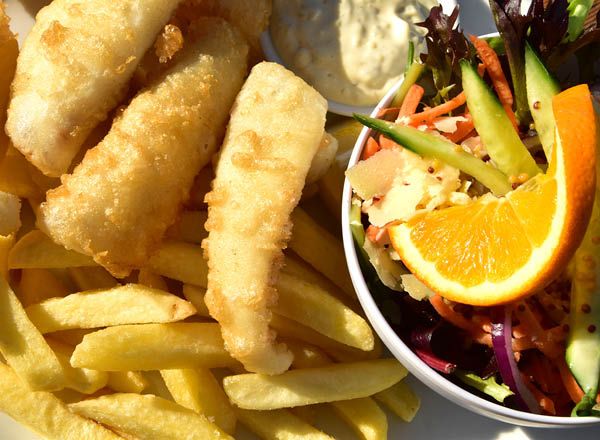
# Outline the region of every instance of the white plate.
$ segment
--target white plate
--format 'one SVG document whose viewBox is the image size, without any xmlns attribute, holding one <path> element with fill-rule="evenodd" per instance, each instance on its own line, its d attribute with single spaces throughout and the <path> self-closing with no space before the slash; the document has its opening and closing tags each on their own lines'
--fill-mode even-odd
<svg viewBox="0 0 600 440">
<path fill-rule="evenodd" d="M 474 414 L 451 403 L 433 392 L 413 378 L 408 379 L 422 401 L 422 407 L 414 421 L 409 424 L 404 423 L 394 416 L 389 417 L 390 428 L 389 439 L 418 440 L 422 439 L 435 440 L 439 439 L 454 440 L 562 440 L 566 432 L 558 430 L 525 429 L 493 421 Z M 468 33 L 483 34 L 494 30 L 485 0 L 457 0 L 462 5 L 461 22 Z M 33 23 L 33 17 L 39 8 L 49 2 L 41 0 L 5 0 L 9 14 L 12 18 L 11 27 L 18 34 L 21 43 Z M 0 412 L 0 440 L 40 440 L 37 436 L 15 422 Z M 349 429 L 337 421 L 329 411 L 324 410 L 318 424 L 337 439 L 352 440 L 357 439 Z M 600 429 L 568 430 L 569 439 L 589 439 L 600 438 Z M 243 440 L 248 440 L 256 438 L 241 429 L 236 438 Z"/>
</svg>

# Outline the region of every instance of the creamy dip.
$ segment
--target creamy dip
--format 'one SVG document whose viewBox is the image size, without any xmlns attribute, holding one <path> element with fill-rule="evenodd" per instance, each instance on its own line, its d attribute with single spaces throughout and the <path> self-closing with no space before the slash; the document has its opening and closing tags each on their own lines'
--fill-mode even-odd
<svg viewBox="0 0 600 440">
<path fill-rule="evenodd" d="M 414 25 L 426 19 L 430 7 L 439 4 L 433 0 L 274 0 L 270 29 L 274 45 L 286 65 L 312 85 L 327 98 L 341 103 L 355 105 L 372 105 L 377 103 L 404 71 L 407 60 L 409 40 L 417 43 L 419 36 L 424 35 L 424 29 Z"/>
</svg>

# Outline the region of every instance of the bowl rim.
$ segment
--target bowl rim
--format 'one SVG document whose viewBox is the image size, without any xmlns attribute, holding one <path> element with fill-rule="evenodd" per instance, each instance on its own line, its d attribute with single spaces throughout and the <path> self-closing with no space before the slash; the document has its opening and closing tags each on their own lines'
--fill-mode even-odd
<svg viewBox="0 0 600 440">
<path fill-rule="evenodd" d="M 375 302 L 369 290 L 360 267 L 350 227 L 349 213 L 351 206 L 352 189 L 347 177 L 344 182 L 341 211 L 341 225 L 344 250 L 349 273 L 360 303 L 376 332 L 393 355 L 406 366 L 409 371 L 429 388 L 451 401 L 467 409 L 507 423 L 524 425 L 534 427 L 572 428 L 599 425 L 600 417 L 565 417 L 534 414 L 505 407 L 482 398 L 464 389 L 453 383 L 424 363 L 400 338 L 391 327 Z M 367 127 L 363 127 L 354 145 L 348 166 L 349 168 L 358 162 L 364 145 L 371 132 Z M 376 116 L 380 109 L 388 105 L 402 83 L 402 77 L 387 93 L 371 113 L 372 118 Z"/>
<path fill-rule="evenodd" d="M 339 115 L 351 117 L 355 113 L 370 114 L 376 108 L 378 104 L 369 106 L 361 106 L 345 104 L 328 98 L 326 98 L 328 105 L 328 111 Z M 275 46 L 269 28 L 268 28 L 260 34 L 260 43 L 266 59 L 269 61 L 278 63 L 291 70 L 294 70 L 282 60 Z M 438 2 L 442 7 L 445 13 L 450 13 L 458 4 L 456 0 L 438 0 Z M 403 79 L 403 75 L 400 79 L 400 81 Z"/>
</svg>

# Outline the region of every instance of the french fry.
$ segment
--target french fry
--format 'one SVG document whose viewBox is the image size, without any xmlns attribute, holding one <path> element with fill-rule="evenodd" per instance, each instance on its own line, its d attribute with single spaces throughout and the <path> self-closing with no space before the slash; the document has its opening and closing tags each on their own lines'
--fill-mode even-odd
<svg viewBox="0 0 600 440">
<path fill-rule="evenodd" d="M 36 180 L 42 182 L 45 180 L 41 172 L 28 162 L 24 156 L 13 147 L 9 145 L 3 158 L 0 162 L 0 191 L 7 192 L 23 198 L 30 198 L 39 199 L 44 197 L 44 191 L 36 184 Z"/>
<path fill-rule="evenodd" d="M 142 374 L 144 378 L 148 384 L 142 394 L 149 394 L 157 396 L 167 400 L 174 401 L 174 399 L 161 375 L 159 371 L 143 371 Z"/>
<path fill-rule="evenodd" d="M 338 149 L 338 144 L 337 139 L 325 131 L 318 150 L 312 161 L 309 171 L 306 178 L 306 186 L 309 187 L 315 184 L 315 190 L 318 192 L 318 187 L 316 183 L 326 174 L 333 163 Z"/>
<path fill-rule="evenodd" d="M 53 392 L 52 394 L 59 399 L 65 404 L 75 403 L 85 399 L 89 397 L 89 395 L 84 394 L 69 388 L 65 388 L 58 391 Z"/>
<path fill-rule="evenodd" d="M 9 269 L 41 268 L 49 269 L 88 266 L 97 266 L 91 257 L 68 250 L 54 242 L 39 230 L 33 230 L 22 237 L 13 247 L 8 257 L 8 265 Z"/>
<path fill-rule="evenodd" d="M 139 284 L 127 284 L 104 290 L 96 290 L 77 293 L 69 295 L 63 298 L 52 298 L 27 307 L 26 311 L 30 319 L 42 333 L 79 328 L 94 328 L 130 324 L 161 323 L 173 322 L 182 320 L 196 312 L 192 304 L 164 291 L 149 288 Z"/>
<path fill-rule="evenodd" d="M 155 272 L 166 277 L 178 280 L 190 284 L 206 287 L 208 270 L 207 265 L 203 257 L 203 252 L 200 246 L 188 243 L 177 241 L 167 241 L 162 244 L 160 249 L 151 257 L 148 263 L 148 267 Z"/>
<path fill-rule="evenodd" d="M 0 236 L 0 277 L 7 278 L 8 274 L 8 256 L 12 247 L 13 247 L 16 238 L 12 234 L 8 236 Z"/>
<path fill-rule="evenodd" d="M 74 368 L 70 365 L 70 358 L 73 352 L 73 348 L 61 342 L 55 340 L 47 339 L 48 343 L 56 355 L 64 371 L 66 381 L 64 386 L 84 394 L 91 394 L 106 386 L 108 382 L 108 373 L 94 370 Z"/>
<path fill-rule="evenodd" d="M 333 402 L 330 404 L 338 416 L 350 426 L 361 439 L 366 440 L 386 440 L 388 437 L 388 426 L 386 414 L 377 404 L 374 400 L 368 397 L 363 398 Z"/>
<path fill-rule="evenodd" d="M 301 406 L 289 409 L 290 412 L 304 421 L 313 426 L 317 419 L 317 411 L 318 405 L 304 405 L 306 406 Z"/>
<path fill-rule="evenodd" d="M 68 289 L 53 273 L 46 269 L 23 269 L 21 273 L 21 279 L 16 292 L 23 306 L 26 307 L 30 305 L 39 303 L 47 299 L 57 297 L 63 297 L 70 293 Z"/>
<path fill-rule="evenodd" d="M 166 281 L 159 275 L 147 268 L 140 268 L 138 275 L 138 283 L 146 286 L 151 288 L 165 291 L 169 291 Z"/>
<path fill-rule="evenodd" d="M 305 325 L 338 342 L 366 351 L 372 350 L 374 346 L 374 337 L 370 326 L 364 319 L 327 292 L 317 285 L 306 282 L 291 275 L 281 273 L 277 283 L 279 298 L 275 311 L 279 314 Z"/>
<path fill-rule="evenodd" d="M 65 404 L 51 393 L 42 391 L 33 391 L 27 387 L 10 367 L 0 363 L 0 409 L 21 424 L 25 425 L 45 438 L 53 439 L 70 440 L 92 439 L 96 440 L 116 440 L 120 438 L 117 434 L 91 421 L 72 413 Z"/>
<path fill-rule="evenodd" d="M 178 220 L 167 232 L 167 236 L 172 239 L 197 244 L 201 244 L 202 240 L 208 236 L 208 233 L 204 227 L 208 215 L 207 211 L 183 211 Z"/>
<path fill-rule="evenodd" d="M 222 440 L 232 438 L 211 422 L 206 417 L 165 399 L 151 395 L 127 394 L 115 394 L 87 400 L 69 405 L 70 409 L 75 413 L 96 421 L 142 440 L 168 439 L 207 440 L 217 439 Z"/>
<path fill-rule="evenodd" d="M 293 353 L 294 357 L 292 364 L 292 367 L 298 369 L 319 367 L 331 364 L 333 362 L 325 352 L 315 346 L 293 340 L 284 340 L 289 350 Z"/>
<path fill-rule="evenodd" d="M 108 289 L 119 285 L 118 281 L 105 269 L 102 267 L 99 266 L 95 267 L 74 267 L 68 268 L 68 271 L 79 291 L 83 291 L 99 289 Z"/>
<path fill-rule="evenodd" d="M 268 376 L 257 374 L 244 374 L 225 377 L 223 382 L 225 391 L 233 403 L 242 409 L 268 410 L 367 397 L 385 389 L 398 382 L 406 376 L 407 370 L 394 359 L 378 359 L 374 360 L 305 369 L 287 371 L 277 376 Z"/>
<path fill-rule="evenodd" d="M 279 336 L 287 338 L 294 339 L 322 348 L 326 353 L 338 361 L 345 362 L 378 358 L 381 354 L 381 345 L 377 338 L 375 338 L 375 348 L 371 351 L 364 351 L 351 347 L 347 346 L 295 321 L 274 313 L 271 320 L 270 325 L 277 332 Z"/>
<path fill-rule="evenodd" d="M 63 388 L 65 381 L 64 371 L 59 361 L 40 333 L 31 322 L 13 291 L 4 279 L 0 277 L 0 351 L 3 357 L 25 383 L 32 389 L 37 390 L 54 391 Z"/>
<path fill-rule="evenodd" d="M 344 291 L 350 297 L 355 297 L 355 293 L 349 276 L 345 258 L 341 242 L 311 218 L 305 211 L 297 207 L 292 214 L 293 229 L 289 247 L 304 260 L 310 264 L 321 273 L 323 274 Z"/>
<path fill-rule="evenodd" d="M 0 235 L 7 236 L 16 233 L 21 226 L 20 214 L 21 206 L 21 202 L 19 198 L 12 194 L 0 191 Z"/>
<path fill-rule="evenodd" d="M 116 372 L 108 372 L 108 387 L 116 392 L 127 393 L 141 393 L 148 386 L 148 382 L 140 372 L 132 371 L 120 371 Z"/>
<path fill-rule="evenodd" d="M 162 370 L 160 373 L 175 402 L 198 413 L 203 414 L 211 420 L 224 431 L 232 435 L 235 433 L 236 421 L 236 417 L 233 409 L 221 386 L 214 377 L 210 370 L 206 369 L 175 369 L 173 370 Z"/>
<path fill-rule="evenodd" d="M 312 440 L 333 440 L 333 438 L 317 429 L 295 415 L 290 411 L 282 409 L 271 411 L 259 411 L 247 410 L 236 408 L 236 414 L 242 424 L 243 424 L 262 439 L 267 440 L 291 440 L 295 439 Z"/>
<path fill-rule="evenodd" d="M 406 382 L 402 381 L 374 395 L 373 397 L 382 403 L 404 421 L 407 422 L 411 422 L 417 413 L 420 406 L 420 400 L 418 397 Z"/>
<path fill-rule="evenodd" d="M 193 210 L 207 210 L 207 205 L 205 202 L 205 196 L 211 189 L 211 184 L 215 176 L 213 167 L 210 163 L 202 169 L 195 178 L 193 185 L 190 191 L 190 198 L 185 202 L 186 208 Z"/>
<path fill-rule="evenodd" d="M 154 324 L 130 325 L 111 327 L 85 336 L 81 344 L 76 347 L 70 362 L 73 366 L 108 371 L 131 371 L 197 368 L 220 368 L 237 364 L 225 349 L 218 323 L 171 323 L 169 324 Z"/>
<path fill-rule="evenodd" d="M 204 317 L 211 317 L 207 307 L 205 303 L 204 298 L 206 294 L 206 289 L 204 288 L 188 284 L 184 284 L 183 289 L 183 294 L 186 299 L 193 304 L 196 309 L 198 315 Z"/>
<path fill-rule="evenodd" d="M 52 339 L 74 347 L 82 341 L 84 336 L 95 331 L 95 329 L 71 329 L 69 330 L 64 330 L 45 334 L 45 338 L 50 338 Z"/>
<path fill-rule="evenodd" d="M 6 120 L 7 110 L 9 98 L 10 87 L 16 68 L 16 62 L 19 50 L 16 37 L 11 31 L 9 27 L 9 19 L 4 10 L 4 3 L 0 1 L 0 127 L 4 127 Z M 9 140 L 3 129 L 0 132 L 0 160 L 2 159 L 9 143 Z"/>
</svg>

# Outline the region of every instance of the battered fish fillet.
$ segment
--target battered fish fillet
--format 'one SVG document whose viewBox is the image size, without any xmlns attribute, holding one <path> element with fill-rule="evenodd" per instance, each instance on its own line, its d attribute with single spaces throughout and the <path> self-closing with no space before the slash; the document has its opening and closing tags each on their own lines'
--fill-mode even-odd
<svg viewBox="0 0 600 440">
<path fill-rule="evenodd" d="M 182 204 L 187 198 L 195 176 L 209 161 L 224 133 L 229 111 L 247 73 L 247 45 L 240 33 L 222 19 L 206 18 L 200 20 L 183 50 L 177 54 L 174 66 L 154 85 L 138 94 L 113 125 L 107 136 L 87 153 L 72 175 L 63 175 L 61 186 L 47 193 L 47 201 L 41 205 L 38 226 L 65 247 L 91 256 L 116 276 L 127 276 L 132 269 L 142 267 L 158 245 L 167 228 L 175 221 Z"/>
<path fill-rule="evenodd" d="M 236 100 L 217 168 L 212 190 L 206 197 L 209 208 L 208 220 L 205 224 L 210 236 L 203 243 L 208 259 L 209 270 L 206 303 L 212 316 L 220 322 L 227 350 L 250 371 L 267 374 L 278 374 L 289 368 L 293 356 L 283 344 L 276 343 L 275 334 L 269 327 L 271 316 L 270 308 L 278 299 L 274 286 L 283 258 L 282 250 L 289 238 L 291 229 L 290 214 L 299 201 L 307 174 L 323 135 L 327 105 L 325 99 L 303 81 L 281 66 L 273 63 L 261 63 L 254 68 Z"/>
<path fill-rule="evenodd" d="M 10 85 L 14 75 L 18 53 L 18 44 L 15 37 L 10 30 L 9 25 L 9 19 L 4 10 L 5 7 L 4 2 L 0 1 L 0 161 L 4 156 L 9 142 L 3 128 L 6 121 L 6 114 L 9 95 Z"/>
<path fill-rule="evenodd" d="M 55 0 L 38 13 L 35 24 L 26 39 L 19 58 L 12 93 L 6 130 L 14 144 L 34 165 L 47 175 L 57 177 L 66 172 L 73 158 L 90 132 L 122 98 L 129 80 L 146 50 L 152 46 L 158 33 L 169 19 L 180 0 Z"/>
<path fill-rule="evenodd" d="M 262 52 L 260 44 L 260 34 L 267 29 L 272 10 L 272 0 L 184 0 L 176 14 L 177 18 L 185 20 L 193 20 L 199 16 L 218 16 L 224 18 L 232 24 L 238 27 L 250 45 L 251 51 L 251 60 L 258 60 Z"/>
</svg>

